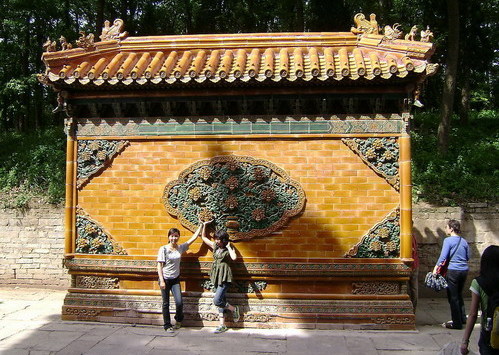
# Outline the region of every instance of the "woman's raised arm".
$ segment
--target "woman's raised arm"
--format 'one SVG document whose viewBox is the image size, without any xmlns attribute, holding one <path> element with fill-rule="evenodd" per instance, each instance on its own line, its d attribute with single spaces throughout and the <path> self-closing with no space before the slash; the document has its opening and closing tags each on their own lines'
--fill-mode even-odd
<svg viewBox="0 0 499 355">
<path fill-rule="evenodd" d="M 212 249 L 214 248 L 214 242 L 207 238 L 206 233 L 206 225 L 212 222 L 210 221 L 206 222 L 203 222 L 202 227 L 201 237 L 203 241 L 206 245 Z"/>
</svg>

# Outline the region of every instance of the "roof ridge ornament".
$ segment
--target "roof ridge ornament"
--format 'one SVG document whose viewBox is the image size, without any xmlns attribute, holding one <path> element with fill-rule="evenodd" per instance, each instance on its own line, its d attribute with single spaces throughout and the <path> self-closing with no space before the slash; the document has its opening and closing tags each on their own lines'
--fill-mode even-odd
<svg viewBox="0 0 499 355">
<path fill-rule="evenodd" d="M 370 14 L 370 20 L 366 20 L 365 14 L 358 13 L 354 16 L 354 20 L 356 27 L 351 27 L 351 32 L 359 36 L 360 37 L 365 34 L 372 34 L 379 35 L 379 28 L 378 24 L 376 20 L 376 14 Z"/>
<path fill-rule="evenodd" d="M 403 33 L 400 29 L 400 23 L 396 23 L 392 26 L 386 25 L 384 28 L 384 35 L 382 39 L 382 42 L 387 41 L 392 41 L 398 39 L 402 37 Z"/>
<path fill-rule="evenodd" d="M 121 19 L 115 19 L 112 26 L 110 26 L 110 21 L 106 20 L 102 29 L 102 33 L 99 37 L 102 41 L 115 40 L 119 41 L 126 38 L 128 36 L 128 32 L 124 31 L 123 33 L 122 31 L 124 27 L 124 21 Z"/>
<path fill-rule="evenodd" d="M 92 33 L 88 33 L 90 34 L 86 35 L 85 31 L 79 31 L 80 36 L 78 40 L 76 41 L 76 45 L 81 48 L 91 48 L 95 46 L 94 43 L 94 34 Z"/>
</svg>

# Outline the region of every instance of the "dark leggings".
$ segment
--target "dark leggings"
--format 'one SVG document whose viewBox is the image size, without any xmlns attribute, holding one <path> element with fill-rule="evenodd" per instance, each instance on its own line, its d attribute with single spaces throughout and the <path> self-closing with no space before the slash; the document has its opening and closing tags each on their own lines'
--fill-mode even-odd
<svg viewBox="0 0 499 355">
<path fill-rule="evenodd" d="M 454 270 L 448 270 L 446 277 L 448 285 L 447 291 L 448 301 L 450 306 L 451 312 L 451 316 L 453 324 L 453 328 L 457 329 L 461 329 L 466 322 L 466 316 L 463 297 L 462 294 L 464 287 L 465 282 L 467 277 L 468 271 Z"/>
</svg>

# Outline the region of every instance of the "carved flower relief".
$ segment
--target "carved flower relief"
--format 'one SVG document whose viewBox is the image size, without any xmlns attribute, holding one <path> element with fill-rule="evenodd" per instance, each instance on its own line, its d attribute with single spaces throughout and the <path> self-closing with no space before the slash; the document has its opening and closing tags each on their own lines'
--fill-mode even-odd
<svg viewBox="0 0 499 355">
<path fill-rule="evenodd" d="M 105 161 L 107 157 L 106 152 L 102 150 L 99 150 L 96 154 L 97 159 L 101 161 Z"/>
<path fill-rule="evenodd" d="M 367 159 L 371 161 L 376 160 L 377 155 L 376 154 L 375 150 L 372 148 L 370 148 L 366 150 L 365 155 Z"/>
<path fill-rule="evenodd" d="M 91 234 L 97 233 L 98 232 L 95 226 L 91 224 L 86 224 L 84 228 L 86 233 L 90 235 Z"/>
<path fill-rule="evenodd" d="M 389 150 L 387 150 L 383 153 L 382 158 L 385 161 L 393 161 L 395 159 L 395 155 Z"/>
<path fill-rule="evenodd" d="M 81 153 L 80 156 L 83 161 L 89 161 L 91 159 L 92 155 L 92 153 L 88 151 L 85 151 Z"/>
<path fill-rule="evenodd" d="M 383 144 L 382 140 L 378 139 L 374 139 L 372 143 L 372 147 L 377 151 L 378 151 L 384 148 L 384 144 Z"/>
<path fill-rule="evenodd" d="M 231 176 L 226 180 L 225 184 L 231 191 L 235 189 L 239 186 L 239 181 L 236 176 Z"/>
<path fill-rule="evenodd" d="M 228 169 L 232 172 L 236 171 L 239 167 L 239 164 L 234 160 L 229 160 L 226 165 Z"/>
<path fill-rule="evenodd" d="M 390 252 L 396 251 L 397 249 L 397 244 L 392 241 L 388 241 L 385 246 L 385 247 L 387 251 L 386 255 L 387 254 Z"/>
<path fill-rule="evenodd" d="M 383 227 L 378 231 L 378 235 L 380 239 L 385 239 L 389 238 L 390 234 L 389 228 Z"/>
<path fill-rule="evenodd" d="M 264 180 L 266 178 L 266 174 L 264 170 L 262 168 L 258 167 L 256 167 L 253 172 L 255 180 L 260 181 Z"/>
<path fill-rule="evenodd" d="M 264 219 L 265 217 L 265 211 L 261 208 L 257 208 L 252 211 L 252 216 L 253 220 L 257 221 L 258 222 Z"/>
<path fill-rule="evenodd" d="M 268 203 L 274 200 L 276 196 L 276 193 L 271 189 L 268 188 L 262 191 L 262 200 Z"/>
<path fill-rule="evenodd" d="M 227 199 L 225 201 L 225 205 L 228 209 L 232 210 L 237 208 L 238 206 L 238 201 L 235 195 L 229 195 Z"/>
<path fill-rule="evenodd" d="M 210 179 L 212 173 L 211 169 L 207 166 L 203 167 L 199 170 L 199 176 L 204 180 L 202 181 L 206 181 Z"/>
<path fill-rule="evenodd" d="M 100 146 L 99 142 L 96 140 L 91 141 L 88 145 L 88 146 L 92 151 L 96 151 L 99 150 Z"/>
<path fill-rule="evenodd" d="M 192 200 L 197 202 L 197 201 L 201 199 L 202 195 L 201 189 L 198 187 L 194 187 L 189 191 L 189 195 Z"/>
<path fill-rule="evenodd" d="M 370 245 L 370 249 L 374 251 L 380 251 L 382 247 L 381 243 L 380 242 L 375 240 L 376 241 L 372 241 Z"/>
<path fill-rule="evenodd" d="M 213 219 L 213 213 L 209 210 L 205 208 L 202 208 L 199 214 L 199 219 L 202 221 L 209 221 Z"/>
<path fill-rule="evenodd" d="M 78 238 L 76 242 L 76 249 L 79 250 L 83 250 L 87 248 L 89 244 L 89 241 L 87 239 L 79 238 Z"/>
</svg>

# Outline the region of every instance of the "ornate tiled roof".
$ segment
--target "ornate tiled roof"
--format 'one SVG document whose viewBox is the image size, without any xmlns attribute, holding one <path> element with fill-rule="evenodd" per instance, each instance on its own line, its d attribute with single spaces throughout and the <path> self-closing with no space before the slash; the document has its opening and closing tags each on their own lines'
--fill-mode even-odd
<svg viewBox="0 0 499 355">
<path fill-rule="evenodd" d="M 435 67 L 427 61 L 435 49 L 424 37 L 422 41 L 416 41 L 413 36 L 400 39 L 401 32 L 394 34 L 397 29 L 386 26 L 384 35 L 378 34 L 378 30 L 368 29 L 358 25 L 352 32 L 318 33 L 273 33 L 131 37 L 125 38 L 126 33 L 107 37 L 103 31 L 100 42 L 93 42 L 93 35 L 82 35 L 77 43 L 81 48 L 74 48 L 61 40 L 64 50 L 55 51 L 55 42 L 50 43 L 42 58 L 46 65 L 46 73 L 39 76 L 42 82 L 58 87 L 79 86 L 99 86 L 106 84 L 113 86 L 136 84 L 142 85 L 177 84 L 201 85 L 205 83 L 280 82 L 306 81 L 329 82 L 384 79 L 412 77 L 424 77 L 434 71 Z"/>
</svg>

